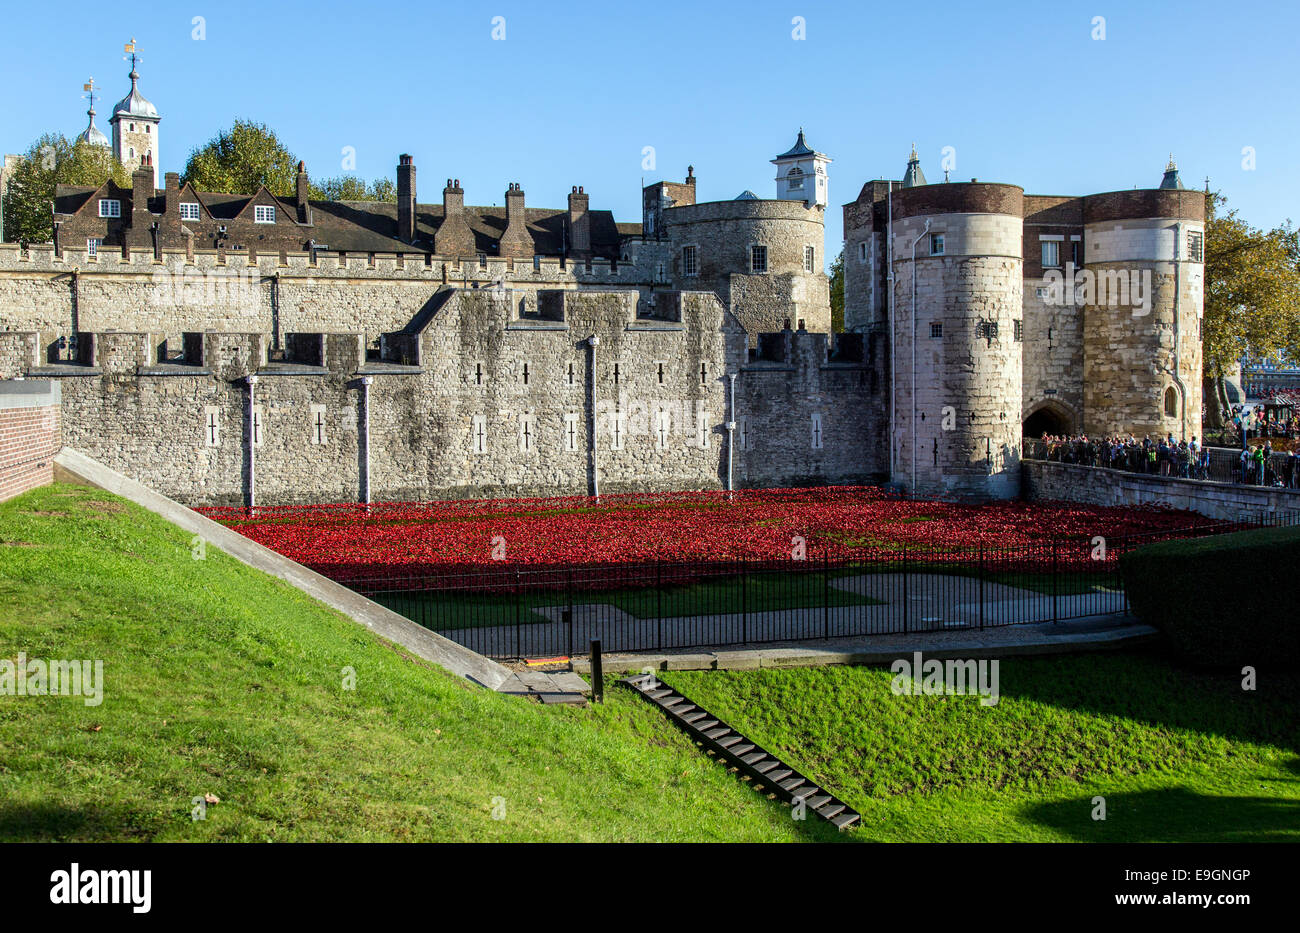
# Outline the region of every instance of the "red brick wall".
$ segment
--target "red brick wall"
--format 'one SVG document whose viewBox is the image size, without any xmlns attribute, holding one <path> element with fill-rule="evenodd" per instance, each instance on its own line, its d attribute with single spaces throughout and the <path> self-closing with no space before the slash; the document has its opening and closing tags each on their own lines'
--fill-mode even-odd
<svg viewBox="0 0 1300 933">
<path fill-rule="evenodd" d="M 0 393 L 0 501 L 4 501 L 28 490 L 52 482 L 53 459 L 62 446 L 60 408 L 57 401 L 38 406 L 7 407 L 12 401 Z"/>
</svg>

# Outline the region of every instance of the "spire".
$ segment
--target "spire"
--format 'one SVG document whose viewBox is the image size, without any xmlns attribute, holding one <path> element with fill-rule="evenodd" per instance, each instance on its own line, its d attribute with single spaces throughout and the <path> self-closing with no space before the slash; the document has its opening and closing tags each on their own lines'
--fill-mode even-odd
<svg viewBox="0 0 1300 933">
<path fill-rule="evenodd" d="M 1161 182 L 1159 186 L 1160 189 L 1172 189 L 1183 190 L 1184 186 L 1179 176 L 1177 165 L 1171 153 Z"/>
<path fill-rule="evenodd" d="M 901 184 L 903 188 L 922 186 L 928 183 L 920 167 L 920 163 L 915 144 L 913 142 L 908 163 Z"/>
<path fill-rule="evenodd" d="M 106 148 L 110 146 L 109 140 L 95 125 L 96 111 L 94 107 L 96 92 L 99 88 L 94 84 L 94 80 L 91 76 L 83 86 L 84 91 L 83 98 L 89 100 L 89 107 L 87 111 L 88 119 L 88 126 L 76 139 L 91 145 L 101 146 Z"/>
</svg>

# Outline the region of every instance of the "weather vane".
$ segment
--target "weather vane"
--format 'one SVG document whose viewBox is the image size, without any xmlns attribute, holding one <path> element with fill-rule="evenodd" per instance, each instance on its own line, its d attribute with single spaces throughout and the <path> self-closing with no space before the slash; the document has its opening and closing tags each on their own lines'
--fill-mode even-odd
<svg viewBox="0 0 1300 933">
<path fill-rule="evenodd" d="M 129 58 L 126 54 L 123 60 L 131 63 L 133 73 L 136 69 L 136 64 L 143 60 L 137 56 L 137 48 L 136 41 L 133 36 L 130 41 L 124 45 L 124 52 L 129 54 Z"/>
<path fill-rule="evenodd" d="M 92 112 L 94 108 L 94 103 L 96 96 L 95 92 L 100 89 L 95 86 L 93 77 L 89 77 L 87 82 L 83 86 L 83 91 L 88 92 L 82 95 L 82 99 L 88 99 Z"/>
</svg>

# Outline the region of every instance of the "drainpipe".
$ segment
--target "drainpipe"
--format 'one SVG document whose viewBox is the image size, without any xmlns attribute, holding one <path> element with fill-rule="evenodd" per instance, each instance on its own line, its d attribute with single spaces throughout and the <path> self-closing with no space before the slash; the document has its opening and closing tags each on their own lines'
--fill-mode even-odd
<svg viewBox="0 0 1300 933">
<path fill-rule="evenodd" d="M 248 394 L 247 429 L 246 433 L 247 441 L 248 475 L 248 508 L 251 516 L 256 503 L 255 470 L 255 434 L 256 424 L 255 401 L 255 387 L 258 381 L 258 376 L 253 372 L 247 376 Z"/>
<path fill-rule="evenodd" d="M 911 247 L 912 301 L 911 324 L 912 328 L 911 365 L 912 406 L 911 419 L 911 495 L 914 499 L 916 492 L 917 414 L 916 358 L 917 324 L 917 303 L 916 246 L 930 232 L 931 220 L 927 218 L 922 232 L 914 240 Z"/>
<path fill-rule="evenodd" d="M 1175 235 L 1173 256 L 1174 282 L 1173 333 L 1173 377 L 1180 393 L 1180 434 L 1184 440 L 1187 434 L 1187 389 L 1181 377 L 1179 368 L 1180 310 L 1180 285 L 1181 273 L 1180 266 L 1183 223 L 1175 223 L 1174 231 Z"/>
<path fill-rule="evenodd" d="M 361 438 L 363 462 L 362 485 L 362 502 L 368 507 L 371 502 L 371 467 L 370 424 L 370 387 L 372 383 L 372 376 L 362 376 L 360 380 L 361 392 L 362 419 L 361 424 Z"/>
<path fill-rule="evenodd" d="M 590 449 L 592 468 L 592 486 L 594 497 L 599 499 L 598 445 L 598 418 L 596 406 L 596 350 L 600 342 L 600 337 L 593 335 L 586 340 L 591 350 L 590 367 L 590 393 L 589 402 L 591 413 L 591 430 Z"/>
<path fill-rule="evenodd" d="M 886 235 L 887 257 L 887 318 L 890 329 L 889 335 L 891 355 L 891 378 L 889 416 L 890 450 L 890 482 L 896 477 L 897 441 L 895 433 L 896 403 L 896 339 L 894 309 L 894 288 L 896 274 L 892 258 L 893 233 L 892 226 L 892 203 L 893 181 L 890 181 L 887 199 L 887 226 Z"/>
<path fill-rule="evenodd" d="M 734 492 L 733 473 L 733 457 L 736 425 L 735 404 L 735 382 L 737 377 L 737 373 L 730 373 L 729 377 L 730 385 L 730 417 L 725 426 L 729 434 L 728 445 L 727 488 L 730 493 Z"/>
</svg>

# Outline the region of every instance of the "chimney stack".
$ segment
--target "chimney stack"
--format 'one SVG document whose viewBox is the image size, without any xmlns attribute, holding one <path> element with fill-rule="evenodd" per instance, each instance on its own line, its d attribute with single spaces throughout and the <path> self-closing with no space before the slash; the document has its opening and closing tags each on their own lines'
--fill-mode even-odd
<svg viewBox="0 0 1300 933">
<path fill-rule="evenodd" d="M 511 183 L 505 195 L 506 209 L 506 228 L 499 243 L 499 256 L 510 258 L 531 258 L 536 251 L 531 237 L 526 228 L 525 196 L 518 183 Z"/>
<path fill-rule="evenodd" d="M 167 172 L 165 176 L 165 192 L 164 213 L 161 221 L 163 230 L 167 233 L 170 242 L 174 242 L 181 232 L 181 222 L 179 212 L 179 175 L 175 172 Z"/>
<path fill-rule="evenodd" d="M 435 254 L 445 257 L 468 257 L 476 254 L 476 242 L 474 234 L 467 221 L 464 209 L 464 193 L 458 179 L 448 179 L 443 192 L 443 219 L 435 234 Z"/>
<path fill-rule="evenodd" d="M 301 161 L 297 165 L 296 184 L 296 199 L 297 221 L 302 224 L 311 224 L 311 217 L 309 200 L 310 192 L 309 179 L 305 169 L 305 163 Z"/>
<path fill-rule="evenodd" d="M 590 232 L 589 199 L 581 186 L 573 186 L 568 199 L 569 250 L 576 258 L 589 258 L 592 252 Z"/>
<path fill-rule="evenodd" d="M 153 248 L 153 238 L 150 229 L 154 219 L 149 209 L 148 203 L 154 192 L 154 172 L 147 155 L 142 157 L 141 163 L 132 173 L 131 215 L 124 239 L 127 250 L 144 250 Z"/>
<path fill-rule="evenodd" d="M 406 243 L 413 243 L 416 235 L 416 169 L 410 154 L 401 154 L 399 158 L 399 164 L 397 168 L 397 184 L 398 238 Z"/>
</svg>

